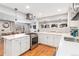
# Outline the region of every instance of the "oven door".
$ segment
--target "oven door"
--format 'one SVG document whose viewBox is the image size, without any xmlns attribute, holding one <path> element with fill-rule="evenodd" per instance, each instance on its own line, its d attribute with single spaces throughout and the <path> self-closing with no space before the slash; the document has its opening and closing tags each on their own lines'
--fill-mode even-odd
<svg viewBox="0 0 79 59">
<path fill-rule="evenodd" d="M 34 37 L 33 39 L 32 37 L 31 44 L 31 49 L 35 48 L 36 46 L 37 48 L 38 42 L 38 37 Z"/>
</svg>

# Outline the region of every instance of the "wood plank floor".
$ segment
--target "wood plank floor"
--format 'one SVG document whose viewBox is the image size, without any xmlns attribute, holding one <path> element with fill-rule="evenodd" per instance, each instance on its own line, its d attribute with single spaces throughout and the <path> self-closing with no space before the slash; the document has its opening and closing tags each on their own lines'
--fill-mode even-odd
<svg viewBox="0 0 79 59">
<path fill-rule="evenodd" d="M 3 51 L 4 45 L 3 40 L 0 40 L 0 56 L 3 56 Z"/>
<path fill-rule="evenodd" d="M 56 52 L 56 48 L 49 47 L 44 45 L 38 45 L 38 47 L 37 47 L 32 50 L 30 50 L 22 55 L 23 56 L 54 56 L 55 52 Z"/>
</svg>

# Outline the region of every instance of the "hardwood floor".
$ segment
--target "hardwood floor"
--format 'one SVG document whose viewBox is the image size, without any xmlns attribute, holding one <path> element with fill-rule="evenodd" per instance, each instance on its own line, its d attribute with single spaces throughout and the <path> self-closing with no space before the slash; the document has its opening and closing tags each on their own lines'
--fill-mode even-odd
<svg viewBox="0 0 79 59">
<path fill-rule="evenodd" d="M 29 50 L 29 51 L 21 55 L 22 56 L 54 56 L 54 55 L 56 52 L 56 48 L 49 47 L 45 45 L 37 45 L 39 46 L 33 49 L 34 50 Z"/>
<path fill-rule="evenodd" d="M 3 51 L 4 45 L 3 47 L 4 43 L 3 45 L 3 40 L 0 40 L 0 56 L 3 56 Z"/>
</svg>

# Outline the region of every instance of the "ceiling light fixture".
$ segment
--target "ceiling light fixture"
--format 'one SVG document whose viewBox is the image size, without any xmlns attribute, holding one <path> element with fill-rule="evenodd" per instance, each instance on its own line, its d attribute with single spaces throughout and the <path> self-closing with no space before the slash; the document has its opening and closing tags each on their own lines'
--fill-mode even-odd
<svg viewBox="0 0 79 59">
<path fill-rule="evenodd" d="M 60 9 L 56 10 L 59 12 L 62 10 Z"/>
<path fill-rule="evenodd" d="M 26 9 L 29 9 L 31 7 L 28 5 L 27 4 Z"/>
<path fill-rule="evenodd" d="M 18 9 L 16 8 L 14 9 L 15 13 L 15 21 L 17 21 L 17 13 Z"/>
</svg>

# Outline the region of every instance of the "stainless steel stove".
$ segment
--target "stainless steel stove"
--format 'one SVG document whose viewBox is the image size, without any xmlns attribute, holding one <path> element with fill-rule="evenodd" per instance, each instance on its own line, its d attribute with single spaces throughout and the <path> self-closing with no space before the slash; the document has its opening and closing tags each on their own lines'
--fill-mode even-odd
<svg viewBox="0 0 79 59">
<path fill-rule="evenodd" d="M 30 37 L 30 49 L 32 49 L 38 46 L 38 35 L 35 33 L 29 33 Z"/>
</svg>

